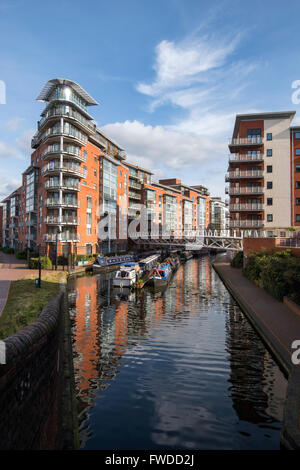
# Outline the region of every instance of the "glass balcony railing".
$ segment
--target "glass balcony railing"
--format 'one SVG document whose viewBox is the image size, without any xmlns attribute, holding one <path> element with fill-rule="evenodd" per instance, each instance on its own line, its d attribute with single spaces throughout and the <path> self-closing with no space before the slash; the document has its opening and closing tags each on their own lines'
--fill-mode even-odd
<svg viewBox="0 0 300 470">
<path fill-rule="evenodd" d="M 60 200 L 59 198 L 47 198 L 45 201 L 45 206 L 48 207 L 58 207 L 60 206 L 65 207 L 76 208 L 80 208 L 80 201 L 79 201 L 75 199 L 70 199 L 72 198 L 66 199 L 64 198 Z"/>
<path fill-rule="evenodd" d="M 230 146 L 249 145 L 262 145 L 263 141 L 263 138 L 260 136 L 248 136 L 250 137 L 242 138 L 238 137 L 230 140 L 229 143 Z"/>
<path fill-rule="evenodd" d="M 228 181 L 232 179 L 252 178 L 262 178 L 263 176 L 263 171 L 261 170 L 249 170 L 247 171 L 230 171 L 226 174 L 225 181 Z"/>
<path fill-rule="evenodd" d="M 240 163 L 247 162 L 251 162 L 256 161 L 254 162 L 263 161 L 264 157 L 264 154 L 262 153 L 250 154 L 242 154 L 236 153 L 234 154 L 230 154 L 229 157 L 229 162 L 235 162 Z"/>
<path fill-rule="evenodd" d="M 44 218 L 44 222 L 47 224 L 56 225 L 66 224 L 67 225 L 79 225 L 80 223 L 80 218 L 76 216 L 61 216 L 63 217 L 55 216 L 48 216 Z"/>
<path fill-rule="evenodd" d="M 229 204 L 229 210 L 232 211 L 262 211 L 263 209 L 263 204 L 259 203 L 255 204 L 244 203 L 246 204 L 240 203 L 242 204 Z"/>
<path fill-rule="evenodd" d="M 87 174 L 87 170 L 75 165 L 68 164 L 67 165 L 65 161 L 62 166 L 58 160 L 57 162 L 53 162 L 50 164 L 44 166 L 41 171 L 42 175 L 43 176 L 44 176 L 51 173 L 61 171 L 67 173 L 73 174 L 82 178 L 86 178 Z"/>
<path fill-rule="evenodd" d="M 62 242 L 72 242 L 70 241 L 76 242 L 74 241 L 79 242 L 80 240 L 80 234 L 76 233 L 63 232 L 56 234 L 49 233 L 51 234 L 44 234 L 42 239 L 46 242 L 57 242 L 55 241 Z"/>
</svg>

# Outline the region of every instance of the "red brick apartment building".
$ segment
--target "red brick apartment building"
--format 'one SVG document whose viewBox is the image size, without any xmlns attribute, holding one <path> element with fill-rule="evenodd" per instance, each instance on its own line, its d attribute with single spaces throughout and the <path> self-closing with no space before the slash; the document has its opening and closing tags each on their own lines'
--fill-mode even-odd
<svg viewBox="0 0 300 470">
<path fill-rule="evenodd" d="M 184 185 L 178 179 L 164 180 L 154 184 L 151 180 L 153 172 L 127 162 L 124 149 L 101 131 L 96 125 L 90 113 L 90 109 L 98 104 L 80 85 L 68 79 L 54 79 L 47 82 L 36 100 L 46 103 L 38 122 L 37 131 L 32 140 L 33 151 L 29 165 L 22 175 L 22 185 L 2 201 L 3 206 L 2 227 L 3 245 L 19 249 L 31 248 L 35 250 L 40 246 L 44 254 L 55 257 L 57 247 L 59 253 L 70 253 L 87 254 L 100 252 L 105 253 L 127 250 L 127 230 L 128 222 L 137 214 L 141 204 L 145 203 L 149 210 L 155 208 L 157 212 L 157 225 L 167 223 L 173 230 L 178 232 L 185 228 L 207 228 L 210 224 L 211 199 L 206 188 L 199 186 L 189 187 Z M 116 231 L 115 236 L 108 235 L 106 240 L 98 238 L 98 225 L 105 215 L 116 220 Z M 163 202 L 168 209 L 162 211 Z"/>
<path fill-rule="evenodd" d="M 230 228 L 241 230 L 266 230 L 271 235 L 277 230 L 284 232 L 288 227 L 300 228 L 300 127 L 292 127 L 291 123 L 296 111 L 287 111 L 285 112 L 277 112 L 237 115 L 232 138 L 229 144 L 229 165 L 226 180 L 229 184 L 225 191 L 229 196 Z"/>
</svg>

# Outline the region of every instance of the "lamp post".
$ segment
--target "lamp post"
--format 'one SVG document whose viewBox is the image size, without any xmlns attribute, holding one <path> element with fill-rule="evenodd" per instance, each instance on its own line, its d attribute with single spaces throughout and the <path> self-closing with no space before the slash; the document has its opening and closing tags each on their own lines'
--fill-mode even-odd
<svg viewBox="0 0 300 470">
<path fill-rule="evenodd" d="M 56 242 L 55 259 L 55 270 L 57 270 L 58 254 L 58 236 L 61 232 L 60 228 L 58 227 L 57 231 L 56 232 Z"/>
</svg>

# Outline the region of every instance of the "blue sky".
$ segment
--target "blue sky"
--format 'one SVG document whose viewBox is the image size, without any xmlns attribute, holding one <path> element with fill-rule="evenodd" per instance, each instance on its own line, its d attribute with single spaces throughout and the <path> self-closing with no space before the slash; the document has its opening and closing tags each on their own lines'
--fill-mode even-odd
<svg viewBox="0 0 300 470">
<path fill-rule="evenodd" d="M 46 80 L 57 77 L 69 78 L 77 82 L 101 104 L 90 111 L 100 127 L 126 149 L 129 161 L 154 170 L 154 178 L 177 177 L 188 184 L 205 184 L 213 195 L 224 196 L 224 174 L 227 168 L 227 144 L 232 132 L 235 115 L 244 112 L 291 110 L 299 111 L 299 121 L 295 118 L 294 123 L 300 124 L 300 109 L 291 100 L 293 80 L 300 80 L 300 47 L 299 29 L 300 5 L 298 1 L 266 0 L 247 2 L 228 0 L 153 0 L 101 1 L 53 0 L 49 2 L 14 0 L 0 0 L 0 79 L 6 83 L 6 104 L 0 104 L 0 197 L 4 196 L 20 184 L 22 171 L 29 165 L 30 142 L 43 105 L 35 100 Z"/>
</svg>

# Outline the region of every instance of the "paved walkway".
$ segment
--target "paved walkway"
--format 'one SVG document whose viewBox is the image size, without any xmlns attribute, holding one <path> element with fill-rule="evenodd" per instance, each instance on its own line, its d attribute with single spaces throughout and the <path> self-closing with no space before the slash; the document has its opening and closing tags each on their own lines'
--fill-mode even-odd
<svg viewBox="0 0 300 470">
<path fill-rule="evenodd" d="M 278 301 L 264 290 L 256 286 L 243 275 L 240 269 L 232 268 L 226 260 L 217 260 L 214 264 L 214 268 L 219 274 L 254 326 L 260 333 L 280 362 L 285 371 L 289 373 L 293 367 L 291 360 L 292 350 L 291 345 L 294 340 L 300 340 L 300 317 L 292 311 L 283 303 Z"/>
<path fill-rule="evenodd" d="M 32 274 L 36 274 L 39 272 L 36 270 L 29 270 L 26 266 L 24 261 L 16 259 L 14 255 L 11 255 L 0 252 L 0 316 L 3 310 L 6 303 L 11 281 L 17 280 L 32 276 Z"/>
</svg>

